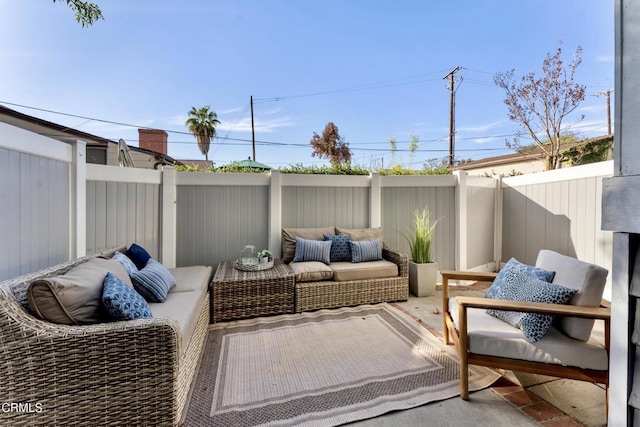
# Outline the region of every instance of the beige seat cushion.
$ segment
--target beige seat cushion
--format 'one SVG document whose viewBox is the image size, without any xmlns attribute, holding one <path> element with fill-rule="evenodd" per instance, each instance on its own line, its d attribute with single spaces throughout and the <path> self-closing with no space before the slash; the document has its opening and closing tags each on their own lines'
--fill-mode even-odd
<svg viewBox="0 0 640 427">
<path fill-rule="evenodd" d="M 351 236 L 351 240 L 356 241 L 364 241 L 369 240 L 380 239 L 381 244 L 383 244 L 383 227 L 371 228 L 344 228 L 336 227 L 336 234 L 340 234 L 342 235 L 347 234 Z"/>
<path fill-rule="evenodd" d="M 293 260 L 295 253 L 295 238 L 298 237 L 309 240 L 323 240 L 323 235 L 328 234 L 332 235 L 336 232 L 334 226 L 329 227 L 311 228 L 290 228 L 282 230 L 282 257 L 285 263 L 289 263 Z"/>
<path fill-rule="evenodd" d="M 608 369 L 608 362 L 607 353 L 604 346 L 604 325 L 602 321 L 597 321 L 589 340 L 585 342 L 568 337 L 553 326 L 548 331 L 543 338 L 533 344 L 526 340 L 521 330 L 487 314 L 484 309 L 467 309 L 469 348 L 472 353 L 523 360 L 586 368 L 603 371 Z M 449 302 L 449 310 L 456 325 L 459 324 L 457 303 L 454 296 Z"/>
<path fill-rule="evenodd" d="M 213 268 L 210 266 L 189 266 L 187 267 L 181 267 L 169 269 L 169 271 L 176 280 L 176 285 L 172 288 L 170 292 L 180 292 L 197 290 L 198 291 L 206 291 L 211 280 Z"/>
<path fill-rule="evenodd" d="M 364 280 L 369 279 L 393 277 L 398 276 L 398 266 L 393 262 L 385 260 L 381 260 L 379 261 L 374 261 L 358 263 L 344 262 L 335 262 L 330 264 L 329 266 L 334 272 L 333 277 L 335 281 Z"/>
<path fill-rule="evenodd" d="M 112 259 L 94 258 L 73 268 L 63 275 L 37 280 L 30 284 L 27 294 L 30 310 L 39 318 L 53 323 L 73 325 L 89 324 L 103 322 L 105 318 L 101 303 L 104 278 L 108 272 L 113 273 L 128 286 L 134 288 L 130 278 L 120 263 Z"/>
<path fill-rule="evenodd" d="M 288 265 L 293 271 L 295 275 L 295 282 L 301 282 L 331 280 L 333 277 L 333 270 L 327 265 L 321 262 L 313 261 L 309 261 L 305 262 L 293 262 Z"/>
<path fill-rule="evenodd" d="M 196 327 L 198 319 L 202 310 L 205 299 L 206 291 L 193 291 L 169 292 L 164 303 L 149 303 L 154 318 L 169 318 L 177 320 L 180 326 L 181 336 L 182 352 L 184 352 Z"/>
</svg>

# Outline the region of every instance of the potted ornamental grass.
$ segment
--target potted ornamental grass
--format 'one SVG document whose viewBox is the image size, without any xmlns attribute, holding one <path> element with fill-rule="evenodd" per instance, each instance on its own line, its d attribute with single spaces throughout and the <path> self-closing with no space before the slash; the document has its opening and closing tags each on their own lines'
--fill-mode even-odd
<svg viewBox="0 0 640 427">
<path fill-rule="evenodd" d="M 407 238 L 409 242 L 411 258 L 409 262 L 409 288 L 411 293 L 416 296 L 420 297 L 432 295 L 435 291 L 437 277 L 438 265 L 432 258 L 433 240 L 433 234 L 438 221 L 432 221 L 430 212 L 428 207 L 421 209 L 414 210 L 413 219 L 413 228 Z"/>
</svg>

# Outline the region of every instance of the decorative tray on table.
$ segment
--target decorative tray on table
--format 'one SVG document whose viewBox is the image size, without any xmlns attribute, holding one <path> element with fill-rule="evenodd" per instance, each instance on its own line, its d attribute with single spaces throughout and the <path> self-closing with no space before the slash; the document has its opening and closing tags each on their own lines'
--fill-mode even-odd
<svg viewBox="0 0 640 427">
<path fill-rule="evenodd" d="M 235 268 L 242 271 L 261 271 L 270 269 L 274 266 L 274 262 L 273 258 L 269 258 L 269 261 L 261 263 L 244 263 L 239 259 L 235 261 Z"/>
</svg>

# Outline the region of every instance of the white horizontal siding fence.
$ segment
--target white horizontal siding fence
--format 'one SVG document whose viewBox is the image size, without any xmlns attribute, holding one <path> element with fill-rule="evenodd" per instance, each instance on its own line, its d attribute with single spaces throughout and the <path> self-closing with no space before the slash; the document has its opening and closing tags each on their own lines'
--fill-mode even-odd
<svg viewBox="0 0 640 427">
<path fill-rule="evenodd" d="M 146 249 L 154 259 L 161 259 L 160 234 L 161 196 L 160 192 L 162 176 L 161 171 L 88 164 L 87 169 L 86 200 L 86 244 L 88 253 L 94 253 L 108 248 L 136 243 Z"/>
<path fill-rule="evenodd" d="M 75 209 L 75 192 L 78 186 L 73 186 L 70 181 L 70 177 L 83 174 L 75 169 L 77 165 L 75 159 L 84 156 L 84 143 L 65 143 L 36 134 L 4 123 L 0 123 L 0 237 L 0 281 L 66 261 L 77 252 L 76 231 L 73 227 L 77 219 Z"/>
<path fill-rule="evenodd" d="M 155 170 L 86 164 L 84 143 L 57 141 L 0 123 L 0 215 L 3 239 L 0 244 L 0 279 L 6 279 L 78 256 L 116 246 L 138 243 L 167 266 L 216 265 L 221 261 L 236 259 L 245 245 L 254 245 L 256 250 L 269 249 L 277 258 L 281 252 L 281 228 L 336 226 L 346 228 L 383 227 L 385 244 L 408 253 L 408 235 L 414 210 L 429 207 L 433 219 L 438 221 L 434 237 L 434 257 L 441 269 L 493 270 L 495 266 L 513 256 L 526 263 L 533 263 L 539 249 L 548 248 L 611 268 L 611 235 L 599 230 L 601 177 L 611 175 L 612 163 L 566 169 L 499 180 L 467 176 L 464 172 L 446 176 L 350 176 L 282 174 L 276 170 L 261 174 L 176 173 L 171 167 Z"/>
<path fill-rule="evenodd" d="M 502 261 L 506 261 L 513 256 L 522 263 L 533 264 L 540 249 L 550 249 L 589 262 L 595 263 L 609 270 L 608 283 L 604 298 L 610 299 L 610 289 L 612 265 L 612 232 L 602 231 L 600 226 L 602 212 L 601 199 L 603 178 L 613 174 L 613 161 L 599 163 L 502 179 L 503 190 Z"/>
</svg>

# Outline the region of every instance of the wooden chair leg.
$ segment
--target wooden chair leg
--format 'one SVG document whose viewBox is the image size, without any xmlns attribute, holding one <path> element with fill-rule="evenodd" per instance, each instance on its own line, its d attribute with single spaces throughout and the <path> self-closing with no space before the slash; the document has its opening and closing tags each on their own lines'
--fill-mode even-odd
<svg viewBox="0 0 640 427">
<path fill-rule="evenodd" d="M 450 345 L 450 337 L 448 328 L 447 324 L 448 304 L 448 277 L 444 276 L 443 278 L 442 293 L 442 308 L 441 312 L 443 324 L 443 341 L 445 345 Z"/>
<path fill-rule="evenodd" d="M 463 400 L 468 400 L 469 392 L 469 384 L 468 379 L 469 375 L 468 366 L 468 353 L 467 346 L 468 348 L 467 323 L 467 314 L 466 307 L 459 305 L 459 331 L 460 335 L 457 349 L 458 351 L 460 367 L 460 395 Z"/>
<path fill-rule="evenodd" d="M 445 345 L 450 345 L 450 338 L 446 320 L 443 320 L 443 341 Z"/>
<path fill-rule="evenodd" d="M 606 413 L 605 420 L 608 425 L 608 416 L 609 404 L 610 388 L 608 382 L 606 385 Z"/>
<path fill-rule="evenodd" d="M 460 367 L 460 395 L 463 400 L 468 400 L 469 393 L 468 376 L 469 372 L 468 371 L 468 366 L 467 361 L 465 356 L 464 359 L 464 363 L 461 356 Z"/>
</svg>

